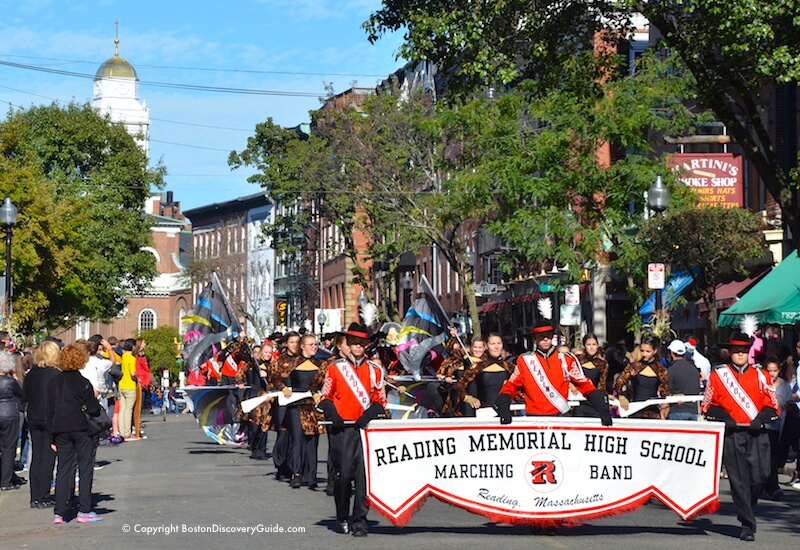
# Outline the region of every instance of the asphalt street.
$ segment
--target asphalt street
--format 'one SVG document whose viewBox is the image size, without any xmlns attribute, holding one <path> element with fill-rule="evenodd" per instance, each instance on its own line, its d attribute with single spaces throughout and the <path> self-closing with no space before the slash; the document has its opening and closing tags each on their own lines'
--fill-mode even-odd
<svg viewBox="0 0 800 550">
<path fill-rule="evenodd" d="M 691 548 L 729 550 L 730 545 L 748 545 L 738 540 L 739 530 L 726 482 L 722 483 L 721 510 L 686 523 L 661 504 L 654 501 L 634 512 L 594 521 L 578 527 L 560 529 L 556 536 L 533 535 L 526 526 L 496 524 L 432 498 L 427 501 L 407 526 L 399 530 L 374 512 L 370 514 L 370 535 L 362 540 L 335 532 L 333 500 L 321 490 L 291 489 L 287 483 L 276 481 L 271 462 L 250 460 L 248 449 L 219 446 L 206 437 L 189 414 L 163 420 L 159 417 L 146 416 L 148 439 L 99 449 L 98 460 L 105 467 L 95 473 L 94 489 L 97 512 L 105 518 L 102 523 L 52 525 L 52 509 L 30 509 L 27 485 L 19 490 L 0 493 L 0 548 L 69 549 L 102 548 L 106 550 L 141 548 L 167 548 L 216 549 L 263 548 L 300 549 L 315 548 L 452 549 L 468 547 L 541 548 L 586 550 L 594 548 L 625 550 Z M 782 502 L 763 500 L 759 506 L 759 527 L 755 547 L 791 548 L 795 546 L 800 518 L 800 491 L 787 488 Z M 324 435 L 320 443 L 320 477 L 324 476 L 326 450 Z"/>
</svg>

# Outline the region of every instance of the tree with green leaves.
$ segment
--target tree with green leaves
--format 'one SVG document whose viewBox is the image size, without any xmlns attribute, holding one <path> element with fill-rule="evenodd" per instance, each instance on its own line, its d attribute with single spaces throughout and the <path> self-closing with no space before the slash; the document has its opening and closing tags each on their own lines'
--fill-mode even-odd
<svg viewBox="0 0 800 550">
<path fill-rule="evenodd" d="M 718 313 L 716 303 L 716 287 L 735 273 L 747 275 L 746 262 L 760 258 L 766 250 L 763 233 L 763 222 L 759 215 L 737 208 L 727 209 L 717 206 L 711 207 L 691 208 L 651 218 L 643 227 L 641 234 L 642 244 L 649 257 L 670 265 L 672 269 L 694 273 L 695 287 L 705 303 L 709 313 L 710 332 L 708 341 L 717 342 L 718 328 Z"/>
<path fill-rule="evenodd" d="M 140 331 L 138 337 L 143 339 L 147 342 L 146 353 L 155 384 L 159 383 L 163 369 L 170 371 L 170 381 L 177 381 L 182 368 L 182 361 L 180 357 L 179 348 L 182 339 L 177 328 L 168 326 L 164 326 L 156 328 Z"/>
<path fill-rule="evenodd" d="M 254 148 L 231 156 L 232 163 L 248 162 L 263 169 L 253 180 L 266 186 L 272 196 L 282 201 L 297 201 L 314 206 L 277 221 L 271 232 L 276 247 L 292 245 L 292 235 L 302 234 L 317 215 L 336 224 L 345 242 L 345 252 L 355 260 L 363 253 L 374 261 L 388 263 L 391 276 L 375 282 L 385 285 L 382 295 L 396 296 L 392 284 L 400 255 L 407 250 L 416 251 L 426 245 L 435 245 L 458 277 L 466 296 L 474 327 L 479 327 L 467 243 L 469 229 L 480 217 L 479 211 L 485 204 L 458 189 L 459 180 L 447 169 L 456 166 L 458 155 L 453 155 L 453 144 L 445 133 L 445 119 L 429 96 L 416 92 L 401 100 L 391 92 L 368 97 L 359 109 L 347 108 L 339 111 L 324 109 L 314 113 L 313 131 L 307 139 L 298 139 L 268 123 L 259 126 L 249 145 L 255 145 L 259 153 L 253 156 Z M 366 236 L 367 250 L 357 250 L 352 237 L 357 230 Z M 366 273 L 355 273 L 358 282 L 366 282 Z"/>
<path fill-rule="evenodd" d="M 79 318 L 106 319 L 113 317 L 125 306 L 126 295 L 143 291 L 156 274 L 154 257 L 142 248 L 151 244 L 149 224 L 143 212 L 144 203 L 152 187 L 162 185 L 163 167 L 149 168 L 146 156 L 124 128 L 99 115 L 89 105 L 72 103 L 64 107 L 55 104 L 11 111 L 0 125 L 0 193 L 10 196 L 19 209 L 19 218 L 15 227 L 11 259 L 14 285 L 14 324 L 24 332 L 69 326 Z"/>
<path fill-rule="evenodd" d="M 474 99 L 452 111 L 453 122 L 462 127 L 457 139 L 462 143 L 462 162 L 466 169 L 457 177 L 466 183 L 463 192 L 478 194 L 486 204 L 486 225 L 491 232 L 512 248 L 506 258 L 506 270 L 526 273 L 552 269 L 554 263 L 568 268 L 570 281 L 576 283 L 581 271 L 598 263 L 612 263 L 629 253 L 631 229 L 639 225 L 646 207 L 644 194 L 659 173 L 664 173 L 664 160 L 654 156 L 647 132 L 672 131 L 690 124 L 696 115 L 677 101 L 685 92 L 679 78 L 669 76 L 668 64 L 651 57 L 641 68 L 639 78 L 606 79 L 588 87 L 577 81 L 568 81 L 531 101 L 525 82 L 518 93 L 503 94 L 497 99 Z M 695 200 L 687 189 L 681 186 L 674 191 L 670 209 L 681 209 Z M 628 153 L 612 163 L 603 162 L 598 154 L 610 144 Z M 588 54 L 584 59 L 575 59 L 575 63 L 604 63 Z M 630 272 L 632 265 L 626 264 L 623 272 Z"/>
<path fill-rule="evenodd" d="M 782 209 L 784 222 L 790 228 L 795 247 L 800 247 L 800 208 L 798 204 L 796 158 L 779 158 L 768 118 L 763 117 L 765 93 L 794 85 L 800 75 L 800 5 L 794 0 L 733 0 L 724 4 L 713 0 L 677 0 L 650 2 L 639 0 L 603 0 L 588 2 L 581 0 L 547 0 L 539 3 L 528 0 L 461 2 L 434 0 L 422 3 L 405 0 L 383 0 L 383 6 L 363 25 L 372 42 L 389 32 L 403 30 L 405 41 L 398 54 L 407 59 L 433 61 L 447 77 L 450 89 L 464 92 L 511 85 L 527 79 L 537 81 L 539 89 L 551 90 L 572 79 L 590 88 L 598 81 L 591 72 L 575 71 L 574 58 L 577 51 L 613 51 L 620 39 L 630 36 L 637 25 L 636 17 L 641 14 L 661 31 L 664 45 L 676 54 L 689 73 L 685 75 L 703 106 L 712 110 L 717 120 L 723 122 Z"/>
</svg>

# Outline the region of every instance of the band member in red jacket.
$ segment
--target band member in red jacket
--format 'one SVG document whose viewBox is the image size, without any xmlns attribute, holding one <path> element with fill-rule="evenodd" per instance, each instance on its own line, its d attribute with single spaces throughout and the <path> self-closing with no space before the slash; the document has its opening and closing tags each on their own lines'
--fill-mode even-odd
<svg viewBox="0 0 800 550">
<path fill-rule="evenodd" d="M 726 427 L 723 449 L 723 461 L 729 478 L 731 493 L 742 527 L 740 538 L 746 541 L 754 541 L 756 528 L 755 507 L 771 469 L 770 443 L 764 425 L 778 418 L 779 410 L 775 391 L 768 373 L 748 363 L 748 353 L 753 340 L 744 333 L 734 332 L 725 346 L 730 350 L 730 363 L 716 367 L 710 374 L 701 407 L 708 419 L 725 422 Z"/>
<path fill-rule="evenodd" d="M 495 405 L 501 424 L 509 424 L 511 420 L 510 401 L 520 390 L 524 393 L 527 415 L 538 416 L 555 416 L 564 415 L 569 412 L 568 393 L 571 382 L 597 411 L 603 425 L 610 426 L 612 422 L 608 406 L 603 395 L 584 374 L 577 359 L 570 353 L 558 352 L 552 341 L 554 333 L 554 328 L 550 320 L 539 320 L 532 330 L 535 345 L 533 351 L 519 356 L 513 373 L 501 389 Z"/>
<path fill-rule="evenodd" d="M 351 484 L 355 484 L 355 490 L 352 517 L 352 535 L 361 537 L 367 535 L 366 481 L 360 431 L 365 428 L 372 419 L 385 417 L 386 398 L 382 368 L 365 357 L 365 348 L 369 342 L 368 329 L 363 325 L 352 323 L 345 334 L 350 349 L 346 357 L 330 365 L 327 370 L 318 408 L 331 423 L 330 437 L 331 457 L 335 471 L 334 494 L 336 509 L 336 519 L 342 533 L 346 534 L 351 531 L 348 519 L 350 504 Z"/>
</svg>

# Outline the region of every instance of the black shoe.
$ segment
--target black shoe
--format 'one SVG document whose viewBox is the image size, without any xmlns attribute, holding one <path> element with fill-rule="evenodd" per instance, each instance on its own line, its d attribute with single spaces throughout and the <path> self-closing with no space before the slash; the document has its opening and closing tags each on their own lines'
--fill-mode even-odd
<svg viewBox="0 0 800 550">
<path fill-rule="evenodd" d="M 12 484 L 17 485 L 24 485 L 28 483 L 27 479 L 22 478 L 18 476 L 14 476 L 12 479 Z"/>
<path fill-rule="evenodd" d="M 355 537 L 364 537 L 368 536 L 368 532 L 366 528 L 358 528 L 353 531 L 352 535 Z"/>
<path fill-rule="evenodd" d="M 313 482 L 311 482 L 310 484 L 309 482 L 308 488 L 313 491 L 316 490 L 318 486 L 317 483 Z"/>
<path fill-rule="evenodd" d="M 298 475 L 293 475 L 291 479 L 290 484 L 291 488 L 294 489 L 300 488 L 301 484 L 300 476 Z"/>
<path fill-rule="evenodd" d="M 341 534 L 349 534 L 350 532 L 350 528 L 349 524 L 347 520 L 341 521 L 337 520 L 338 527 Z"/>
<path fill-rule="evenodd" d="M 16 490 L 20 488 L 20 486 L 18 485 L 13 485 L 12 483 L 12 485 L 0 487 L 0 491 Z"/>
<path fill-rule="evenodd" d="M 743 527 L 740 535 L 740 539 L 744 541 L 753 541 L 755 540 L 755 536 L 753 530 L 749 528 L 745 527 Z"/>
<path fill-rule="evenodd" d="M 48 499 L 40 501 L 32 501 L 29 506 L 34 509 L 45 509 L 53 507 L 55 503 L 51 500 Z"/>
<path fill-rule="evenodd" d="M 800 474 L 799 476 L 797 470 L 795 470 L 790 480 L 785 485 L 789 486 L 800 481 Z"/>
<path fill-rule="evenodd" d="M 334 488 L 333 484 L 328 484 L 325 489 L 325 494 L 328 496 L 333 496 L 334 494 Z"/>
</svg>

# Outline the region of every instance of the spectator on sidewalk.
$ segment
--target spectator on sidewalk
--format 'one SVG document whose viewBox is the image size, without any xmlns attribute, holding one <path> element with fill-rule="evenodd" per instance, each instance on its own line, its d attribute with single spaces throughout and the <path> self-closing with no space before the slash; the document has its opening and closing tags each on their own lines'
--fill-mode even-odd
<svg viewBox="0 0 800 550">
<path fill-rule="evenodd" d="M 56 454 L 50 446 L 52 438 L 46 424 L 47 390 L 49 382 L 59 374 L 60 348 L 54 341 L 45 341 L 35 350 L 34 357 L 36 366 L 30 370 L 24 381 L 25 394 L 28 401 L 27 412 L 31 444 L 31 458 L 29 470 L 30 500 L 30 508 L 47 508 L 55 505 L 50 493 L 56 459 Z"/>
<path fill-rule="evenodd" d="M 24 402 L 24 391 L 21 384 L 14 378 L 13 374 L 16 368 L 16 362 L 10 353 L 0 350 L 0 454 L 0 491 L 18 489 L 20 485 L 14 482 L 14 464 L 17 442 L 19 438 L 20 420 L 19 414 Z"/>
<path fill-rule="evenodd" d="M 701 379 L 701 374 L 695 364 L 685 358 L 687 351 L 687 347 L 683 341 L 676 339 L 669 344 L 667 349 L 670 355 L 671 363 L 667 370 L 669 395 L 688 395 L 695 396 L 700 395 L 701 391 L 700 383 Z M 669 415 L 669 420 L 698 420 L 698 402 L 680 402 L 670 406 Z"/>
<path fill-rule="evenodd" d="M 103 520 L 92 511 L 92 498 L 94 443 L 89 433 L 84 411 L 91 416 L 100 415 L 100 406 L 94 394 L 94 390 L 90 383 L 78 371 L 88 362 L 88 353 L 84 347 L 76 343 L 64 348 L 61 353 L 60 360 L 61 373 L 48 384 L 47 421 L 48 429 L 52 435 L 52 447 L 58 456 L 58 466 L 56 478 L 56 499 L 53 524 L 64 524 L 67 510 L 69 496 L 73 493 L 74 474 L 76 463 L 80 478 L 78 523 L 89 523 Z"/>
<path fill-rule="evenodd" d="M 118 384 L 120 396 L 119 427 L 120 434 L 124 439 L 129 440 L 134 439 L 136 436 L 132 434 L 132 426 L 134 409 L 137 393 L 136 370 L 136 359 L 133 354 L 133 350 L 136 343 L 135 339 L 127 339 L 122 342 L 122 377 Z"/>
</svg>

